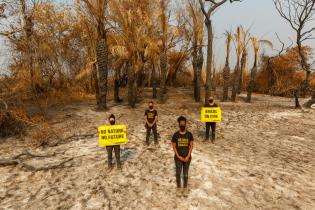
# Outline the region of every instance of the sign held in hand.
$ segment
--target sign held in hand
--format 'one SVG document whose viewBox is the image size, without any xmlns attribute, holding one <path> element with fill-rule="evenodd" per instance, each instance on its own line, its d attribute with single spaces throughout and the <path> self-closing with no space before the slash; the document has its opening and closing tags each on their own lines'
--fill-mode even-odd
<svg viewBox="0 0 315 210">
<path fill-rule="evenodd" d="M 220 108 L 218 107 L 203 107 L 201 110 L 201 121 L 204 122 L 221 122 L 222 118 L 222 112 Z"/>
<path fill-rule="evenodd" d="M 99 145 L 100 147 L 118 145 L 122 145 L 127 143 L 126 132 L 126 126 L 124 125 L 110 125 L 106 126 L 102 126 L 98 127 L 99 141 Z"/>
</svg>

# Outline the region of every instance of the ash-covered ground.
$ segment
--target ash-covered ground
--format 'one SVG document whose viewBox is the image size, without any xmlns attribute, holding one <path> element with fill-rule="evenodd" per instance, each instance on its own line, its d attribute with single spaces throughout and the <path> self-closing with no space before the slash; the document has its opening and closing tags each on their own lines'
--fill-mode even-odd
<svg viewBox="0 0 315 210">
<path fill-rule="evenodd" d="M 203 142 L 205 127 L 200 121 L 200 104 L 192 102 L 191 91 L 185 89 L 173 89 L 166 104 L 155 104 L 159 114 L 158 130 L 160 137 L 160 146 L 145 146 L 145 131 L 143 117 L 147 104 L 145 100 L 132 110 L 126 105 L 110 105 L 107 112 L 96 111 L 94 103 L 84 103 L 69 105 L 53 111 L 50 123 L 54 129 L 62 129 L 67 132 L 58 134 L 64 138 L 77 134 L 78 138 L 70 138 L 59 145 L 34 148 L 26 146 L 30 137 L 26 137 L 22 140 L 11 138 L 0 142 L 1 158 L 8 158 L 27 150 L 34 154 L 54 154 L 53 156 L 29 158 L 24 162 L 38 167 L 51 165 L 72 158 L 63 167 L 35 172 L 30 171 L 19 165 L 0 167 L 0 209 L 306 209 L 315 209 L 315 110 L 297 110 L 292 108 L 292 99 L 259 95 L 255 95 L 252 105 L 242 102 L 242 95 L 238 103 L 218 102 L 223 111 L 223 121 L 217 125 L 217 139 L 215 143 Z M 181 114 L 188 117 L 188 130 L 193 133 L 195 141 L 189 177 L 189 193 L 176 193 L 174 156 L 171 144 L 171 137 L 178 128 L 176 120 Z M 127 124 L 128 145 L 122 146 L 122 152 L 123 170 L 115 169 L 109 172 L 107 168 L 107 156 L 105 148 L 98 147 L 97 127 L 108 123 L 107 119 L 111 112 L 117 116 L 117 124 Z"/>
</svg>

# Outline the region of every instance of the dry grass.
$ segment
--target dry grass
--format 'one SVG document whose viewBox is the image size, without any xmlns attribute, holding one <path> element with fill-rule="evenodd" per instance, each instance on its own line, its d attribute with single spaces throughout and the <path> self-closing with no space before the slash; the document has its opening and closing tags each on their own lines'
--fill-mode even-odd
<svg viewBox="0 0 315 210">
<path fill-rule="evenodd" d="M 26 112 L 18 111 L 0 111 L 0 137 L 3 137 L 20 136 L 24 134 L 25 134 L 28 122 L 30 122 L 29 119 L 25 113 Z"/>
</svg>

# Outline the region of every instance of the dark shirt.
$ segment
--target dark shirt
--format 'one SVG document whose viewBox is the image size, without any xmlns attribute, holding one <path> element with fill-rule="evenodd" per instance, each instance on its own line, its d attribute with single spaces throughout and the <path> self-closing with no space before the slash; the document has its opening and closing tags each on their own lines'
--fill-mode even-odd
<svg viewBox="0 0 315 210">
<path fill-rule="evenodd" d="M 172 139 L 172 143 L 176 143 L 176 149 L 179 155 L 180 156 L 185 158 L 189 153 L 190 143 L 192 140 L 193 142 L 193 136 L 191 132 L 187 131 L 186 134 L 180 134 L 180 132 L 178 131 L 173 135 Z"/>
<path fill-rule="evenodd" d="M 146 110 L 144 116 L 146 116 L 149 123 L 153 123 L 155 119 L 156 116 L 158 116 L 158 114 L 156 110 L 148 110 L 150 109 Z"/>
</svg>

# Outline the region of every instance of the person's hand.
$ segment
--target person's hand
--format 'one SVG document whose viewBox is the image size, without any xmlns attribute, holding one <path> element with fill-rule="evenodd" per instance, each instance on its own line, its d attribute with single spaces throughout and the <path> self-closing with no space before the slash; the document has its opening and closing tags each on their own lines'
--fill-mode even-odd
<svg viewBox="0 0 315 210">
<path fill-rule="evenodd" d="M 180 161 L 184 161 L 184 158 L 180 156 L 178 157 Z"/>
<path fill-rule="evenodd" d="M 189 156 L 188 156 L 184 158 L 184 162 L 188 162 L 189 160 Z"/>
</svg>

